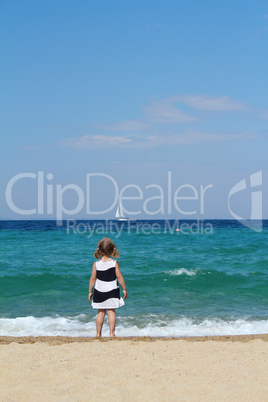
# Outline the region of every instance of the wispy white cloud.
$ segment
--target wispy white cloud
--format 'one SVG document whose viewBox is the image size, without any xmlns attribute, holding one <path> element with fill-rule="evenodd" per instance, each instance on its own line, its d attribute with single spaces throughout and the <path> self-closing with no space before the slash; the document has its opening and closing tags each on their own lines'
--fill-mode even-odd
<svg viewBox="0 0 268 402">
<path fill-rule="evenodd" d="M 70 138 L 61 143 L 60 146 L 65 147 L 69 147 L 77 149 L 83 149 L 85 150 L 99 148 L 113 148 L 149 148 L 158 146 L 163 145 L 167 143 L 167 139 L 163 136 L 146 135 L 144 136 L 138 135 L 120 136 L 98 135 L 87 135 L 80 137 L 74 138 Z"/>
<path fill-rule="evenodd" d="M 205 112 L 236 112 L 248 110 L 248 106 L 244 103 L 235 101 L 228 96 L 216 97 L 204 95 L 198 95 L 184 94 L 160 99 L 154 99 L 149 102 L 148 105 L 142 107 L 142 109 L 145 114 L 144 119 L 130 120 L 124 120 L 116 123 L 106 124 L 100 124 L 93 126 L 88 126 L 88 128 L 93 128 L 104 131 L 131 132 L 146 131 L 157 123 L 169 125 L 173 125 L 188 124 L 196 122 L 206 117 L 200 113 Z M 187 111 L 183 110 L 185 107 L 189 109 Z M 199 114 L 197 115 L 197 110 Z"/>
<path fill-rule="evenodd" d="M 57 145 L 64 147 L 70 147 L 74 149 L 92 149 L 112 147 L 129 148 L 149 148 L 163 146 L 175 146 L 177 145 L 219 142 L 239 140 L 245 140 L 261 138 L 253 133 L 243 132 L 237 134 L 228 132 L 224 133 L 220 132 L 201 131 L 198 126 L 201 119 L 202 121 L 202 126 L 207 123 L 203 121 L 209 118 L 212 113 L 217 113 L 215 116 L 220 117 L 219 112 L 224 113 L 232 112 L 253 111 L 246 104 L 233 100 L 228 96 L 216 97 L 204 95 L 198 95 L 183 94 L 151 101 L 147 105 L 142 108 L 145 114 L 144 119 L 130 120 L 124 120 L 117 123 L 99 125 L 83 126 L 84 131 L 86 127 L 90 134 L 69 138 Z M 255 116 L 259 119 L 268 119 L 268 110 L 264 109 L 255 112 Z M 182 124 L 187 125 L 188 130 L 182 129 Z M 24 148 L 32 148 L 36 147 L 31 145 Z M 91 134 L 93 128 L 95 133 Z"/>
<path fill-rule="evenodd" d="M 189 95 L 185 94 L 187 95 L 182 95 L 174 97 L 174 101 L 180 102 L 194 109 L 208 111 L 220 111 L 224 112 L 231 111 L 242 111 L 247 109 L 247 106 L 243 103 L 232 100 L 229 96 L 215 97 L 203 95 Z"/>
<path fill-rule="evenodd" d="M 69 147 L 78 149 L 82 149 L 105 148 L 113 147 L 128 148 L 145 148 L 157 146 L 166 143 L 166 139 L 162 136 L 144 135 L 124 135 L 120 136 L 98 135 L 85 135 L 87 136 L 69 138 L 59 144 L 62 147 Z"/>
<path fill-rule="evenodd" d="M 175 97 L 171 97 L 159 100 L 154 100 L 150 102 L 148 106 L 144 106 L 143 108 L 149 120 L 153 122 L 168 124 L 176 124 L 187 123 L 192 122 L 198 119 L 194 116 L 184 112 L 175 105 L 177 98 Z"/>
<path fill-rule="evenodd" d="M 181 124 L 194 122 L 199 120 L 200 116 L 198 117 L 194 114 L 196 110 L 201 111 L 222 112 L 243 111 L 247 110 L 247 105 L 241 102 L 234 101 L 228 96 L 217 97 L 202 95 L 195 95 L 185 94 L 152 101 L 147 105 L 143 107 L 144 112 L 149 120 L 156 123 L 171 124 Z M 182 109 L 186 106 L 192 110 L 190 112 L 186 112 Z"/>
<path fill-rule="evenodd" d="M 160 133 L 149 135 L 137 135 L 119 136 L 97 135 L 90 135 L 74 138 L 70 138 L 61 143 L 60 145 L 79 149 L 106 148 L 110 147 L 133 148 L 150 148 L 162 146 L 167 146 L 190 145 L 208 142 L 222 142 L 257 138 L 257 136 L 248 132 L 232 134 L 228 133 L 210 133 L 193 130 L 188 130 L 176 132 Z"/>
</svg>

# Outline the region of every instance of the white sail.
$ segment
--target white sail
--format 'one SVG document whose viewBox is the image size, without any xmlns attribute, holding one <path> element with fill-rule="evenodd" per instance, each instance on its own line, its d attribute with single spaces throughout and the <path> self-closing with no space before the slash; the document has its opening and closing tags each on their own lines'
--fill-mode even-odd
<svg viewBox="0 0 268 402">
<path fill-rule="evenodd" d="M 120 208 L 119 205 L 116 211 L 115 217 L 118 218 L 120 218 Z"/>
<path fill-rule="evenodd" d="M 123 211 L 122 204 L 120 203 L 116 211 L 116 213 L 115 217 L 120 220 L 126 220 L 129 218 L 125 218 Z"/>
</svg>

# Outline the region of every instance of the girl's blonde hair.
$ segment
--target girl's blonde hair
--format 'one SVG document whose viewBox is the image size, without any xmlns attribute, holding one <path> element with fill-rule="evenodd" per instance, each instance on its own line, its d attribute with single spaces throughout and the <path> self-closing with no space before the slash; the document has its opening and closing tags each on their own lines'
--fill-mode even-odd
<svg viewBox="0 0 268 402">
<path fill-rule="evenodd" d="M 96 249 L 94 253 L 94 257 L 97 259 L 101 256 L 111 256 L 115 258 L 119 258 L 121 256 L 116 248 L 116 246 L 114 243 L 110 238 L 106 237 L 102 239 L 101 239 L 98 244 L 98 248 Z"/>
</svg>

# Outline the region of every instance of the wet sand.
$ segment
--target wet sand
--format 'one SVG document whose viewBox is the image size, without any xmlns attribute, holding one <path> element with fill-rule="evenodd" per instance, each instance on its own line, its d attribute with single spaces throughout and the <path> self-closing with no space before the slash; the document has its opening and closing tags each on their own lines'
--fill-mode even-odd
<svg viewBox="0 0 268 402">
<path fill-rule="evenodd" d="M 47 337 L 0 337 L 0 373 L 1 401 L 163 401 L 261 401 L 268 400 L 268 335 L 244 335 L 242 336 L 227 336 L 172 338 L 133 337 L 119 338 Z"/>
</svg>

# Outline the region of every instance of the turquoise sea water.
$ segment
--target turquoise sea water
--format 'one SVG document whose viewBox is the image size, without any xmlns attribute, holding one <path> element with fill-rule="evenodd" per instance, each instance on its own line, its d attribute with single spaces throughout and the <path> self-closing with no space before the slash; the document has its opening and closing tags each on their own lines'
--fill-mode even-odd
<svg viewBox="0 0 268 402">
<path fill-rule="evenodd" d="M 95 336 L 95 313 L 87 299 L 89 280 L 94 259 L 93 254 L 99 240 L 107 235 L 113 239 L 121 255 L 119 261 L 128 289 L 128 296 L 125 306 L 117 310 L 117 336 L 179 336 L 268 333 L 268 221 L 253 223 L 245 226 L 235 221 L 138 221 L 134 222 L 80 221 L 63 222 L 63 226 L 58 226 L 52 221 L 0 221 L 1 254 L 0 277 L 0 335 L 20 336 L 25 335 L 50 335 Z M 108 325 L 105 321 L 103 336 L 109 336 Z"/>
</svg>

